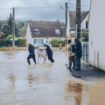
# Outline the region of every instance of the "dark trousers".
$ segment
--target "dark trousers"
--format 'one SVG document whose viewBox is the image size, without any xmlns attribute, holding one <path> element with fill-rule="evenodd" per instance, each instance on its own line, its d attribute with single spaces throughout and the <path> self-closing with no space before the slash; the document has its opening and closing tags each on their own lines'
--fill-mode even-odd
<svg viewBox="0 0 105 105">
<path fill-rule="evenodd" d="M 52 62 L 55 62 L 52 55 L 48 55 L 48 59 Z"/>
<path fill-rule="evenodd" d="M 73 69 L 75 69 L 75 56 L 72 56 L 72 57 Z"/>
<path fill-rule="evenodd" d="M 70 70 L 73 63 L 73 69 L 75 69 L 75 56 L 71 56 L 70 59 L 69 66 L 69 68 Z"/>
<path fill-rule="evenodd" d="M 33 60 L 36 65 L 36 60 L 35 55 L 30 55 L 27 57 L 27 61 L 29 65 L 31 64 L 30 61 L 30 59 L 34 59 Z"/>
<path fill-rule="evenodd" d="M 80 57 L 76 57 L 76 68 L 77 70 L 81 70 L 81 58 Z"/>
</svg>

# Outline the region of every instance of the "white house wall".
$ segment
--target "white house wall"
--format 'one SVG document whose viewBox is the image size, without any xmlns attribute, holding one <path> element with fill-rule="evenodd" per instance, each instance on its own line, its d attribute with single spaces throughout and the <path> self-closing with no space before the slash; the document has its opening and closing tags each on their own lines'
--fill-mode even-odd
<svg viewBox="0 0 105 105">
<path fill-rule="evenodd" d="M 89 26 L 89 63 L 104 70 L 105 70 L 105 11 L 104 13 L 105 7 L 105 0 L 92 0 L 90 15 Z"/>
<path fill-rule="evenodd" d="M 30 41 L 33 45 L 33 41 L 30 28 L 29 24 L 27 24 L 27 29 L 26 33 L 27 45 Z"/>
<path fill-rule="evenodd" d="M 34 39 L 39 40 L 43 39 L 45 43 L 47 40 L 48 42 L 48 43 L 53 39 L 55 39 L 64 40 L 64 36 L 63 38 L 59 37 L 60 38 L 54 37 L 50 37 L 48 38 L 42 37 L 38 38 L 34 38 L 31 40 L 33 40 L 33 44 L 34 43 Z M 35 45 L 36 44 L 34 44 L 34 45 Z"/>
</svg>

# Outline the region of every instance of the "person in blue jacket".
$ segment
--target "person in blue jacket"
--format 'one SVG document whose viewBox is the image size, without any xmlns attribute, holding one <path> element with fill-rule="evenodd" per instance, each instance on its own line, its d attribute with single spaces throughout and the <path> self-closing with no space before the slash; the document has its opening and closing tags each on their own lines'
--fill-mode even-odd
<svg viewBox="0 0 105 105">
<path fill-rule="evenodd" d="M 44 43 L 44 47 L 46 47 L 46 50 L 48 58 L 52 63 L 55 62 L 53 58 L 53 52 L 50 47 L 49 45 L 45 44 Z"/>
<path fill-rule="evenodd" d="M 36 65 L 36 59 L 34 49 L 35 51 L 35 48 L 30 42 L 28 48 L 29 54 L 27 58 L 27 61 L 29 65 L 31 64 L 30 61 L 30 59 L 34 59 L 33 60 Z"/>
<path fill-rule="evenodd" d="M 81 39 L 75 39 L 76 45 L 76 51 L 75 49 L 76 57 L 76 70 L 81 70 L 81 64 L 82 52 L 82 46 L 80 40 Z"/>
</svg>

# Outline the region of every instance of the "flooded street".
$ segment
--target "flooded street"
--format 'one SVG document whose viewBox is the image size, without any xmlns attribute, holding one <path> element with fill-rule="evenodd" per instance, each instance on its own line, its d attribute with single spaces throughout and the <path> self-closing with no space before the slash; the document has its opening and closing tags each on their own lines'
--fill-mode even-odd
<svg viewBox="0 0 105 105">
<path fill-rule="evenodd" d="M 97 78 L 93 80 L 89 79 L 90 80 L 84 80 L 76 78 L 74 78 L 66 68 L 65 63 L 66 65 L 67 61 L 66 54 L 62 52 L 54 52 L 54 56 L 55 62 L 54 64 L 51 64 L 48 60 L 44 65 L 42 61 L 41 61 L 36 65 L 32 62 L 31 66 L 28 65 L 26 61 L 27 55 L 27 51 L 23 50 L 19 51 L 0 51 L 0 100 L 0 105 L 105 105 L 105 98 L 104 100 L 105 94 L 105 82 L 104 78 L 100 78 L 100 79 Z"/>
</svg>

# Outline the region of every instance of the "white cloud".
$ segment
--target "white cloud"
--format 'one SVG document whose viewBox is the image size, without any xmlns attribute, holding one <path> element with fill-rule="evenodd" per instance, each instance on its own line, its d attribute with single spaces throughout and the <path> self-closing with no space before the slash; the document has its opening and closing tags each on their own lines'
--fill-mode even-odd
<svg viewBox="0 0 105 105">
<path fill-rule="evenodd" d="M 20 0 L 11 0 L 8 5 L 8 7 L 12 8 L 13 7 L 24 7 L 25 6 L 23 2 Z"/>
</svg>

